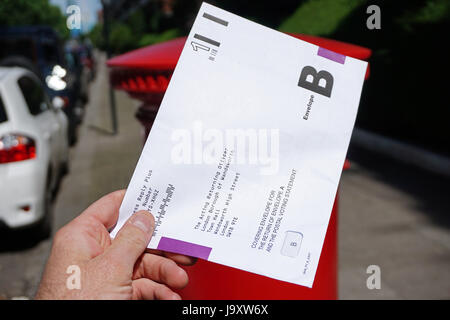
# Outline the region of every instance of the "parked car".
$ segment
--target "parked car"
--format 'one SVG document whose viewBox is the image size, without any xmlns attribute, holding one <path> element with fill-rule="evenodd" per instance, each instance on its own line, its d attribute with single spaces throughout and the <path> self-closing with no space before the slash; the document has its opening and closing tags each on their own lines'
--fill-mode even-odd
<svg viewBox="0 0 450 320">
<path fill-rule="evenodd" d="M 64 46 L 64 51 L 67 64 L 67 69 L 71 74 L 75 75 L 76 83 L 76 89 L 78 93 L 78 97 L 80 98 L 82 103 L 85 104 L 88 102 L 88 89 L 90 80 L 89 77 L 90 77 L 88 67 L 84 65 L 84 49 L 77 39 L 70 39 Z"/>
<path fill-rule="evenodd" d="M 69 125 L 68 135 L 70 144 L 75 144 L 77 140 L 77 129 L 82 120 L 84 111 L 83 107 L 83 103 L 80 98 L 80 79 L 68 68 L 65 54 L 62 42 L 57 33 L 51 27 L 45 26 L 24 26 L 20 27 L 8 27 L 0 28 L 0 66 L 16 66 L 26 68 L 34 72 L 46 85 L 46 89 L 47 93 L 51 99 L 58 97 L 64 101 L 64 111 L 68 117 Z"/>
<path fill-rule="evenodd" d="M 87 68 L 88 72 L 88 77 L 89 81 L 93 81 L 95 79 L 97 71 L 97 65 L 95 57 L 94 52 L 93 46 L 89 38 L 86 38 L 83 42 L 82 46 L 81 55 L 83 65 Z"/>
<path fill-rule="evenodd" d="M 47 237 L 51 230 L 51 214 L 52 200 L 60 179 L 68 169 L 68 144 L 67 133 L 68 123 L 67 118 L 62 109 L 62 103 L 52 104 L 47 95 L 43 84 L 35 74 L 25 69 L 16 67 L 12 68 L 0 67 L 0 224 L 12 229 L 31 227 L 42 237 Z"/>
</svg>

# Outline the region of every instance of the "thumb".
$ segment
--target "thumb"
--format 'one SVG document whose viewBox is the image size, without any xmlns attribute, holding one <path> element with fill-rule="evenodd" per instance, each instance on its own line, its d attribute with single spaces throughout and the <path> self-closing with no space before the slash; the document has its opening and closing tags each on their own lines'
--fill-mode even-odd
<svg viewBox="0 0 450 320">
<path fill-rule="evenodd" d="M 154 231 L 155 223 L 153 215 L 147 211 L 139 211 L 131 216 L 121 228 L 106 253 L 108 255 L 114 260 L 118 260 L 130 267 L 133 268 L 137 260 L 146 249 Z"/>
</svg>

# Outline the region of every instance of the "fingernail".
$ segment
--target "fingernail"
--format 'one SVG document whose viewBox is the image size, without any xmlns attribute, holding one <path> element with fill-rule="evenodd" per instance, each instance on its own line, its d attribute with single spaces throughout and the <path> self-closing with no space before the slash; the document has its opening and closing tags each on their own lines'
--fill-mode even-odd
<svg viewBox="0 0 450 320">
<path fill-rule="evenodd" d="M 149 212 L 143 211 L 135 213 L 131 218 L 130 221 L 133 225 L 137 227 L 146 233 L 152 233 L 154 228 L 154 220 L 152 216 Z"/>
</svg>

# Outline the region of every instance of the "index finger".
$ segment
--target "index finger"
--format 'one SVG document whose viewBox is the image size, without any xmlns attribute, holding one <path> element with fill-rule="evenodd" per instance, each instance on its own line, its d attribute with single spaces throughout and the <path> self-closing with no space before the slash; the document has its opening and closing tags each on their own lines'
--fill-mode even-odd
<svg viewBox="0 0 450 320">
<path fill-rule="evenodd" d="M 146 252 L 162 256 L 164 256 L 170 259 L 179 264 L 186 266 L 190 266 L 195 264 L 197 260 L 197 258 L 184 255 L 175 253 L 168 252 L 160 250 L 154 249 L 146 249 Z"/>
</svg>

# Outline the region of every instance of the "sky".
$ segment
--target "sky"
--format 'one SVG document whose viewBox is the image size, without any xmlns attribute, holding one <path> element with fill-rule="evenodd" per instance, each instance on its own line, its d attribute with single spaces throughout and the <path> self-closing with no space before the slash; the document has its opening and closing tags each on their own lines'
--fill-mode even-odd
<svg viewBox="0 0 450 320">
<path fill-rule="evenodd" d="M 96 24 L 97 20 L 97 11 L 102 8 L 101 1 L 99 0 L 50 0 L 50 3 L 59 6 L 64 15 L 67 15 L 66 8 L 70 5 L 77 5 L 80 7 L 81 15 L 81 24 L 82 32 L 87 32 Z"/>
</svg>

